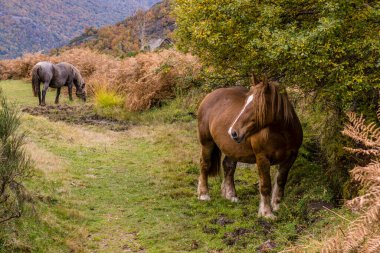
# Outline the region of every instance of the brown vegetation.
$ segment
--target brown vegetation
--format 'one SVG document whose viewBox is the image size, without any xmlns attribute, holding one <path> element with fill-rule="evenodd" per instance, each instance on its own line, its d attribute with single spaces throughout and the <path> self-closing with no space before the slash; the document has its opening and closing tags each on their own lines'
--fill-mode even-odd
<svg viewBox="0 0 380 253">
<path fill-rule="evenodd" d="M 359 212 L 360 216 L 350 224 L 347 230 L 344 234 L 340 233 L 338 235 L 326 242 L 323 252 L 363 252 L 367 253 L 374 252 L 380 252 L 380 158 L 380 128 L 374 123 L 366 124 L 363 116 L 358 117 L 355 113 L 348 113 L 349 122 L 345 127 L 343 131 L 344 135 L 348 136 L 358 143 L 359 148 L 345 148 L 350 152 L 356 155 L 367 155 L 372 160 L 367 165 L 355 167 L 350 173 L 353 180 L 359 183 L 363 189 L 364 194 L 346 202 L 346 205 L 354 211 Z M 377 117 L 380 121 L 380 110 Z"/>
<path fill-rule="evenodd" d="M 174 98 L 177 90 L 187 90 L 199 77 L 199 73 L 201 66 L 196 58 L 188 54 L 183 54 L 173 50 L 165 50 L 153 53 L 141 53 L 134 57 L 128 58 L 124 60 L 117 60 L 107 55 L 96 53 L 88 49 L 70 49 L 57 56 L 49 56 L 38 54 L 29 54 L 20 59 L 0 61 L 0 79 L 30 79 L 30 71 L 35 64 L 40 61 L 50 61 L 55 63 L 63 61 L 69 62 L 77 67 L 85 79 L 87 86 L 87 90 L 91 95 L 101 90 L 113 92 L 124 97 L 125 103 L 125 108 L 131 111 L 135 111 L 144 110 L 156 105 L 159 105 L 162 100 Z"/>
<path fill-rule="evenodd" d="M 175 21 L 170 15 L 171 5 L 169 0 L 165 0 L 155 5 L 147 11 L 137 11 L 135 15 L 127 18 L 123 21 L 113 25 L 102 27 L 98 29 L 94 28 L 87 28 L 82 35 L 72 40 L 69 46 L 88 48 L 117 57 L 124 57 L 137 52 L 149 45 L 152 40 L 168 38 L 175 27 Z"/>
<path fill-rule="evenodd" d="M 84 27 L 92 26 L 97 27 L 108 25 L 121 20 L 128 16 L 133 15 L 135 11 L 148 8 L 160 0 L 148 0 L 144 1 L 138 0 L 110 0 L 106 1 L 98 0 L 88 0 L 76 1 L 74 5 L 71 1 L 65 1 L 47 0 L 43 1 L 27 0 L 8 0 L 6 1 L 0 1 L 0 59 L 6 59 L 20 56 L 26 52 L 36 52 L 42 50 L 48 50 L 55 47 L 59 47 L 69 42 L 70 39 L 81 34 Z"/>
</svg>

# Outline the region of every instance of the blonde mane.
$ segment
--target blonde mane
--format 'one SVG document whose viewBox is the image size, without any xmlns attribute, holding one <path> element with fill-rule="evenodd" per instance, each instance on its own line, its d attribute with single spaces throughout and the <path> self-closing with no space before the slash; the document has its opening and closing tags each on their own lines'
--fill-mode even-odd
<svg viewBox="0 0 380 253">
<path fill-rule="evenodd" d="M 261 129 L 263 127 L 270 122 L 282 123 L 285 125 L 292 125 L 294 121 L 294 115 L 295 113 L 291 105 L 286 92 L 285 89 L 281 90 L 279 86 L 272 82 L 264 83 L 262 82 L 252 88 L 253 101 L 253 113 L 255 116 L 255 120 Z"/>
</svg>

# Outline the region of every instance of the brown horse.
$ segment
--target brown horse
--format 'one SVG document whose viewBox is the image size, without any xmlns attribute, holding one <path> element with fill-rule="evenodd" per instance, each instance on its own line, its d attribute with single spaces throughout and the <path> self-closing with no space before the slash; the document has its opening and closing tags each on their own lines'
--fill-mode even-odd
<svg viewBox="0 0 380 253">
<path fill-rule="evenodd" d="M 279 210 L 279 204 L 284 194 L 284 189 L 287 179 L 288 173 L 296 158 L 303 139 L 303 134 L 300 122 L 287 96 L 285 90 L 281 90 L 277 84 L 265 80 L 260 83 L 252 86 L 250 90 L 242 87 L 224 88 L 218 89 L 207 95 L 202 102 L 198 111 L 198 127 L 199 139 L 202 147 L 201 156 L 201 168 L 198 187 L 198 195 L 200 200 L 210 200 L 208 189 L 208 176 L 218 174 L 221 166 L 221 153 L 226 154 L 223 162 L 224 178 L 221 188 L 223 197 L 234 202 L 238 201 L 234 183 L 234 174 L 237 162 L 257 164 L 259 175 L 259 188 L 261 197 L 258 215 L 267 218 L 275 218 L 272 212 Z M 272 191 L 270 172 L 270 166 L 279 164 L 279 168 L 275 178 L 274 186 Z"/>
</svg>

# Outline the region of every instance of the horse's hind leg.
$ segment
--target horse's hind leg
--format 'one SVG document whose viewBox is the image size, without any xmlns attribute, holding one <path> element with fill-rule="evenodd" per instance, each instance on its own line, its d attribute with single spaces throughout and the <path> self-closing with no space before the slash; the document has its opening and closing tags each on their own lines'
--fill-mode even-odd
<svg viewBox="0 0 380 253">
<path fill-rule="evenodd" d="M 234 181 L 234 175 L 237 163 L 237 162 L 226 156 L 223 161 L 224 175 L 224 179 L 221 187 L 222 195 L 225 198 L 232 201 L 233 202 L 237 202 L 238 200 L 236 193 Z"/>
<path fill-rule="evenodd" d="M 59 87 L 58 86 L 57 90 L 55 102 L 55 104 L 58 104 L 59 103 L 59 99 L 61 88 Z"/>
<path fill-rule="evenodd" d="M 37 85 L 36 83 L 36 88 L 35 86 L 37 96 L 38 96 L 39 101 L 39 105 L 42 105 L 41 93 L 40 88 L 40 83 L 39 81 Z"/>
<path fill-rule="evenodd" d="M 272 219 L 277 218 L 273 215 L 270 203 L 271 201 L 271 188 L 270 167 L 270 163 L 268 159 L 263 155 L 258 155 L 256 158 L 257 168 L 258 166 L 259 178 L 260 201 L 260 202 L 258 214 L 259 217 L 262 217 Z"/>
<path fill-rule="evenodd" d="M 41 101 L 40 105 L 44 106 L 46 105 L 45 101 L 46 93 L 48 89 L 49 85 L 49 82 L 45 82 L 44 85 L 42 93 L 42 103 Z"/>
<path fill-rule="evenodd" d="M 209 142 L 206 144 L 202 144 L 201 156 L 200 163 L 201 166 L 199 179 L 198 186 L 198 198 L 201 200 L 209 200 L 211 199 L 208 192 L 208 177 L 212 168 L 213 164 L 212 165 L 213 159 L 214 161 L 213 156 L 215 152 L 218 147 L 213 142 Z"/>
<path fill-rule="evenodd" d="M 287 181 L 288 173 L 291 167 L 296 159 L 297 155 L 297 153 L 292 153 L 288 159 L 282 163 L 280 165 L 275 177 L 273 190 L 272 192 L 272 196 L 271 203 L 273 211 L 278 211 L 280 206 L 280 203 L 284 195 L 284 191 L 285 187 Z"/>
<path fill-rule="evenodd" d="M 73 85 L 72 83 L 69 83 L 68 86 L 69 100 L 72 101 L 73 101 L 72 95 L 72 91 Z"/>
</svg>

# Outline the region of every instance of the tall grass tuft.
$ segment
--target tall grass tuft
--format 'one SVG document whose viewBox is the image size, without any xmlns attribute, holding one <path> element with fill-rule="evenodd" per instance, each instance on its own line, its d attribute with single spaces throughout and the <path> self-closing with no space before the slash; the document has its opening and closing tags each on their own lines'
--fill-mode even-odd
<svg viewBox="0 0 380 253">
<path fill-rule="evenodd" d="M 100 90 L 98 90 L 95 94 L 95 106 L 101 108 L 106 108 L 123 107 L 124 103 L 124 100 L 122 96 L 116 94 L 116 92 L 112 91 L 108 91 L 104 89 Z"/>
<path fill-rule="evenodd" d="M 20 217 L 22 212 L 22 208 L 26 198 L 25 189 L 23 183 L 24 180 L 30 176 L 31 164 L 29 157 L 25 153 L 23 148 L 25 136 L 23 133 L 19 133 L 18 130 L 20 123 L 20 118 L 19 113 L 15 107 L 7 102 L 0 89 L 0 171 L 0 224 L 11 219 Z"/>
</svg>

